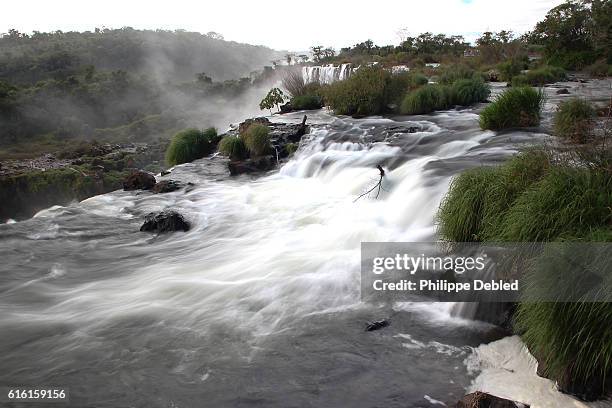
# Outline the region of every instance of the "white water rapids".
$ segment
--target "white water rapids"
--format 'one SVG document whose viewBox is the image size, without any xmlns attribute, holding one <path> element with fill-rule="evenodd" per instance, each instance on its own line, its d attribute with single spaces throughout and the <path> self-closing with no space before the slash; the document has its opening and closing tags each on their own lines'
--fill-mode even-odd
<svg viewBox="0 0 612 408">
<path fill-rule="evenodd" d="M 435 213 L 453 175 L 468 167 L 500 162 L 527 143 L 541 142 L 548 136 L 537 132 L 518 131 L 501 134 L 479 131 L 475 111 L 465 110 L 415 117 L 355 119 L 337 118 L 323 112 L 308 117 L 313 126 L 294 157 L 279 170 L 260 178 L 229 178 L 223 158 L 207 158 L 175 168 L 169 178 L 195 183 L 193 190 L 161 194 L 116 191 L 67 206 L 48 209 L 25 221 L 0 226 L 0 368 L 0 384 L 68 385 L 73 406 L 115 407 L 120 406 L 179 407 L 296 406 L 406 407 L 455 402 L 465 393 L 479 371 L 470 372 L 464 362 L 478 345 L 500 337 L 491 326 L 451 316 L 452 305 L 423 303 L 386 305 L 363 304 L 359 292 L 360 243 L 364 241 L 425 241 L 435 239 Z M 193 225 L 189 232 L 156 237 L 138 231 L 145 213 L 168 208 L 179 210 Z M 376 165 L 381 163 L 387 172 L 380 197 L 355 198 L 377 182 Z M 391 316 L 391 326 L 376 332 L 364 333 L 364 322 Z M 283 120 L 298 121 L 302 115 L 289 116 Z"/>
</svg>

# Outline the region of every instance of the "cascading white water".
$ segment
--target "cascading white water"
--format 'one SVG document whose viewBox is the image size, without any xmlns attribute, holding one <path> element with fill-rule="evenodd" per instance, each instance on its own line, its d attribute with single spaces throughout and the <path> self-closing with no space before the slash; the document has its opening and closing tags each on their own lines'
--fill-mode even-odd
<svg viewBox="0 0 612 408">
<path fill-rule="evenodd" d="M 470 348 L 486 337 L 478 323 L 452 317 L 450 305 L 425 303 L 382 305 L 360 302 L 360 243 L 366 241 L 426 241 L 435 239 L 435 213 L 453 175 L 466 168 L 497 162 L 512 153 L 518 140 L 533 143 L 540 135 L 518 131 L 500 135 L 479 130 L 477 114 L 469 111 L 452 111 L 416 118 L 337 119 L 324 113 L 308 115 L 314 128 L 303 139 L 295 156 L 278 171 L 257 179 L 228 177 L 226 163 L 220 158 L 205 159 L 176 167 L 169 177 L 196 184 L 191 190 L 159 194 L 117 191 L 67 206 L 43 210 L 34 219 L 0 226 L 0 296 L 0 368 L 0 383 L 72 384 L 75 404 L 105 407 L 137 405 L 191 407 L 205 403 L 222 408 L 254 403 L 270 407 L 309 406 L 315 398 L 320 406 L 425 406 L 432 401 L 456 401 L 470 384 L 463 362 Z M 138 231 L 145 213 L 169 208 L 179 211 L 193 224 L 189 232 L 156 237 Z M 354 199 L 377 182 L 376 164 L 383 164 L 386 174 L 380 196 Z M 393 315 L 391 324 L 383 333 L 364 333 L 363 322 Z M 331 69 L 323 78 L 336 78 Z"/>
<path fill-rule="evenodd" d="M 324 66 L 306 66 L 302 68 L 302 74 L 305 83 L 317 82 L 323 84 L 328 84 L 349 78 L 355 69 L 352 64 L 348 63 L 336 66 L 332 64 Z"/>
</svg>

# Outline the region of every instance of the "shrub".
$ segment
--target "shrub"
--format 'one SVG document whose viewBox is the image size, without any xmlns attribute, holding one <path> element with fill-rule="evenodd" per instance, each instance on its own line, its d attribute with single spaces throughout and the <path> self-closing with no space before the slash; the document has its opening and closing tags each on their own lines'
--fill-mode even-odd
<svg viewBox="0 0 612 408">
<path fill-rule="evenodd" d="M 584 143 L 591 129 L 593 124 L 592 120 L 595 115 L 595 111 L 591 104 L 584 100 L 576 98 L 572 98 L 561 103 L 557 108 L 553 121 L 555 134 L 563 138 L 569 139 L 578 143 Z"/>
<path fill-rule="evenodd" d="M 317 95 L 303 95 L 299 96 L 291 97 L 290 103 L 292 108 L 296 110 L 306 110 L 319 109 L 323 106 L 323 102 L 321 97 Z"/>
<path fill-rule="evenodd" d="M 449 92 L 447 86 L 433 85 L 426 85 L 413 91 L 406 95 L 401 105 L 400 110 L 401 114 L 407 114 L 411 115 L 416 114 L 424 114 L 439 110 L 449 108 L 448 100 Z"/>
<path fill-rule="evenodd" d="M 358 70 L 350 77 L 346 80 L 335 82 L 330 85 L 325 89 L 324 98 L 326 102 L 333 110 L 335 114 L 344 115 L 362 116 L 380 114 L 386 110 L 385 90 L 391 74 L 382 68 L 376 67 L 365 67 Z"/>
<path fill-rule="evenodd" d="M 540 90 L 536 90 L 530 87 L 519 87 L 507 90 L 503 93 L 492 103 L 483 109 L 480 115 L 480 125 L 482 129 L 488 129 L 497 130 L 515 127 L 537 126 L 540 121 L 540 114 L 544 100 L 544 93 Z"/>
<path fill-rule="evenodd" d="M 208 154 L 212 153 L 219 142 L 219 138 L 214 128 L 210 128 L 203 131 L 196 129 L 186 129 L 174 135 L 166 151 L 166 163 L 171 166 L 192 161 L 203 157 Z"/>
<path fill-rule="evenodd" d="M 525 67 L 525 63 L 517 59 L 510 59 L 497 65 L 497 68 L 500 74 L 500 80 L 504 81 L 509 82 L 511 81 L 513 77 L 518 76 Z"/>
<path fill-rule="evenodd" d="M 230 160 L 240 160 L 244 159 L 248 157 L 248 152 L 245 144 L 243 140 L 239 136 L 233 135 L 228 135 L 223 137 L 219 143 L 218 148 L 220 153 L 230 158 Z"/>
<path fill-rule="evenodd" d="M 478 102 L 482 102 L 486 101 L 490 94 L 490 88 L 481 78 L 473 78 L 471 79 L 460 79 L 453 83 L 451 87 L 452 104 L 456 105 L 467 106 Z"/>
<path fill-rule="evenodd" d="M 255 123 L 247 128 L 243 135 L 244 142 L 252 157 L 258 157 L 264 155 L 272 150 L 269 134 L 269 130 L 267 126 L 259 123 Z"/>
<path fill-rule="evenodd" d="M 524 74 L 513 77 L 512 82 L 512 86 L 542 86 L 546 84 L 557 82 L 565 79 L 565 70 L 559 67 L 551 66 L 544 66 L 539 68 L 531 70 Z"/>
<path fill-rule="evenodd" d="M 451 84 L 459 80 L 464 79 L 469 79 L 474 77 L 475 71 L 471 68 L 465 65 L 453 65 L 442 69 L 442 70 L 438 78 L 438 83 L 443 84 Z"/>
</svg>

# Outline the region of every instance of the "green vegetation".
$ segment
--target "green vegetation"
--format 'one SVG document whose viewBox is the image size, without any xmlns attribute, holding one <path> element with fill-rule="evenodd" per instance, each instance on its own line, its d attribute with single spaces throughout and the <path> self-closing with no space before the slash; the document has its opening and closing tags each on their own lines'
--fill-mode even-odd
<svg viewBox="0 0 612 408">
<path fill-rule="evenodd" d="M 460 79 L 453 83 L 451 87 L 451 101 L 453 105 L 468 106 L 475 103 L 486 101 L 490 94 L 490 88 L 482 79 L 478 78 L 472 79 Z"/>
<path fill-rule="evenodd" d="M 480 102 L 485 102 L 491 91 L 481 78 L 474 77 L 470 79 L 458 79 L 450 85 L 426 85 L 416 89 L 407 94 L 401 104 L 400 111 L 403 114 L 424 114 L 439 110 L 448 109 L 456 105 L 467 106 Z"/>
<path fill-rule="evenodd" d="M 523 59 L 512 58 L 497 65 L 497 68 L 500 73 L 500 80 L 502 81 L 511 82 L 513 77 L 520 75 L 523 69 L 527 69 L 527 65 Z"/>
<path fill-rule="evenodd" d="M 448 105 L 447 97 L 450 91 L 448 87 L 437 85 L 426 85 L 407 94 L 402 103 L 400 110 L 402 114 L 407 114 L 412 115 L 429 113 L 438 110 L 446 109 Z"/>
<path fill-rule="evenodd" d="M 584 143 L 593 125 L 593 119 L 595 115 L 595 111 L 591 104 L 584 100 L 576 98 L 572 98 L 561 103 L 558 107 L 554 117 L 554 131 L 556 135 L 577 143 Z"/>
<path fill-rule="evenodd" d="M 259 105 L 261 110 L 268 109 L 271 113 L 272 108 L 276 106 L 277 110 L 280 109 L 280 104 L 283 104 L 285 100 L 285 96 L 281 89 L 277 88 L 272 88 L 268 93 L 261 101 Z"/>
<path fill-rule="evenodd" d="M 492 103 L 484 108 L 480 114 L 480 125 L 482 129 L 498 130 L 515 127 L 526 127 L 539 125 L 540 119 L 540 115 L 544 100 L 544 93 L 540 90 L 536 90 L 530 87 L 518 87 L 507 90 L 503 93 Z"/>
<path fill-rule="evenodd" d="M 571 159 L 564 162 L 550 160 L 549 153 L 539 150 L 530 150 L 516 156 L 502 166 L 478 168 L 466 171 L 454 179 L 438 213 L 438 231 L 443 239 L 456 242 L 482 241 L 486 242 L 589 241 L 597 240 L 612 241 L 612 212 L 612 174 L 609 169 L 589 166 L 573 167 Z M 612 318 L 612 304 L 579 302 L 573 303 L 532 302 L 520 302 L 515 318 L 517 331 L 522 334 L 523 339 L 545 368 L 546 375 L 562 384 L 565 390 L 584 390 L 586 386 L 603 389 L 605 381 L 612 373 L 612 327 L 609 323 Z M 547 282 L 558 281 L 562 264 L 570 255 L 562 256 L 553 251 L 544 253 L 529 263 L 524 278 L 526 287 L 535 290 L 550 287 Z M 581 277 L 564 274 L 568 288 L 573 287 L 572 281 Z M 601 261 L 596 257 L 582 254 L 584 259 Z M 598 263 L 597 270 L 604 270 Z"/>
<path fill-rule="evenodd" d="M 343 81 L 339 81 L 332 84 L 324 91 L 324 97 L 326 102 L 333 110 L 335 114 L 344 115 L 362 116 L 373 115 L 383 113 L 386 109 L 386 88 L 391 76 L 391 74 L 385 70 L 377 67 L 366 67 L 360 69 L 348 79 Z"/>
<path fill-rule="evenodd" d="M 245 144 L 252 157 L 259 157 L 264 155 L 272 150 L 269 134 L 269 128 L 265 125 L 258 123 L 254 123 L 248 127 L 242 136 Z"/>
<path fill-rule="evenodd" d="M 295 143 L 289 143 L 285 145 L 285 149 L 287 153 L 288 156 L 290 156 L 294 154 L 297 150 L 299 146 Z"/>
<path fill-rule="evenodd" d="M 172 138 L 171 142 L 166 151 L 166 161 L 168 165 L 172 166 L 193 161 L 213 152 L 220 140 L 215 128 L 210 128 L 203 131 L 196 129 L 187 129 L 178 133 Z"/>
<path fill-rule="evenodd" d="M 307 95 L 303 95 L 292 97 L 290 101 L 291 107 L 295 110 L 305 110 L 320 109 L 323 105 L 323 101 L 321 97 L 317 95 L 309 94 Z"/>
<path fill-rule="evenodd" d="M 466 79 L 470 79 L 474 77 L 475 73 L 474 69 L 471 68 L 465 65 L 453 65 L 451 66 L 447 66 L 442 68 L 438 78 L 438 83 L 443 84 L 452 84 L 459 80 Z"/>
<path fill-rule="evenodd" d="M 449 241 L 462 242 L 469 242 L 500 239 L 503 234 L 501 229 L 502 221 L 510 208 L 521 194 L 542 178 L 550 166 L 548 158 L 543 152 L 535 150 L 518 155 L 501 167 L 484 167 L 472 169 L 464 172 L 453 180 L 448 193 L 442 202 L 438 215 L 438 231 L 441 237 Z"/>
<path fill-rule="evenodd" d="M 219 143 L 218 148 L 220 153 L 224 155 L 229 157 L 230 160 L 240 160 L 244 159 L 248 157 L 248 151 L 244 142 L 241 137 L 234 135 L 228 135 L 223 137 Z"/>
<path fill-rule="evenodd" d="M 551 83 L 557 82 L 565 79 L 565 70 L 561 68 L 552 66 L 545 66 L 530 70 L 524 74 L 519 75 L 512 77 L 512 86 L 542 86 Z"/>
</svg>

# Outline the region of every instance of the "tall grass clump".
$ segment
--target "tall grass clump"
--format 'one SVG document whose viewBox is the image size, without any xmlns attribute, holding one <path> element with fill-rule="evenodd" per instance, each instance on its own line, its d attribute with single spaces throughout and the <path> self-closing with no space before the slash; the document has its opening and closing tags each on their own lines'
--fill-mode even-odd
<svg viewBox="0 0 612 408">
<path fill-rule="evenodd" d="M 566 73 L 564 69 L 556 66 L 544 66 L 539 68 L 530 70 L 524 74 L 519 75 L 512 77 L 512 86 L 541 86 L 560 81 L 566 78 Z"/>
<path fill-rule="evenodd" d="M 497 68 L 500 74 L 500 80 L 508 82 L 511 82 L 513 77 L 520 75 L 522 71 L 525 67 L 525 62 L 515 58 L 513 58 L 498 64 Z"/>
<path fill-rule="evenodd" d="M 515 127 L 526 127 L 539 125 L 540 119 L 540 115 L 544 100 L 544 95 L 542 91 L 534 89 L 530 87 L 520 87 L 507 90 L 495 99 L 495 101 L 483 109 L 480 115 L 480 125 L 482 129 L 498 130 Z"/>
<path fill-rule="evenodd" d="M 569 392 L 588 400 L 600 397 L 606 393 L 606 383 L 610 383 L 612 370 L 612 303 L 558 302 L 523 302 L 519 304 L 515 318 L 515 327 L 522 332 L 522 338 L 531 352 L 537 357 L 544 368 L 542 374 L 556 381 L 564 392 Z M 547 269 L 552 275 L 547 279 L 560 279 L 548 267 Z M 535 274 L 541 274 L 543 270 L 537 270 Z"/>
<path fill-rule="evenodd" d="M 474 77 L 476 73 L 473 69 L 468 66 L 464 65 L 451 65 L 442 69 L 437 82 L 441 84 L 452 84 L 459 80 L 466 79 L 470 79 Z"/>
<path fill-rule="evenodd" d="M 215 128 L 209 128 L 203 131 L 198 129 L 186 129 L 174 135 L 166 151 L 165 157 L 167 164 L 171 166 L 189 162 L 203 157 L 208 154 L 212 153 L 215 149 L 219 141 L 219 137 Z"/>
<path fill-rule="evenodd" d="M 424 114 L 439 110 L 446 109 L 449 105 L 447 100 L 449 92 L 447 86 L 433 85 L 425 85 L 407 94 L 403 100 L 400 109 L 400 113 L 409 115 L 420 114 Z"/>
<path fill-rule="evenodd" d="M 501 166 L 495 167 L 484 167 L 468 170 L 453 179 L 449 191 L 441 204 L 438 214 L 438 232 L 444 240 L 459 242 L 467 242 L 500 239 L 503 218 L 518 197 L 546 174 L 550 166 L 550 162 L 547 154 L 540 150 L 529 150 L 516 156 Z"/>
<path fill-rule="evenodd" d="M 453 83 L 451 87 L 452 97 L 452 103 L 455 105 L 468 106 L 475 103 L 486 101 L 490 94 L 490 87 L 480 78 L 475 77 L 468 79 L 460 79 Z"/>
<path fill-rule="evenodd" d="M 240 160 L 244 159 L 248 157 L 248 151 L 244 142 L 240 136 L 234 135 L 228 135 L 223 137 L 219 143 L 218 148 L 220 153 L 228 157 L 232 161 L 236 160 Z"/>
<path fill-rule="evenodd" d="M 386 88 L 391 75 L 388 71 L 378 67 L 365 67 L 356 71 L 352 76 L 345 80 L 333 83 L 325 89 L 324 94 L 325 101 L 333 110 L 335 114 L 342 115 L 362 116 L 373 115 L 383 113 L 386 109 Z"/>
<path fill-rule="evenodd" d="M 242 136 L 247 149 L 252 157 L 259 157 L 269 153 L 272 149 L 269 133 L 269 128 L 265 125 L 258 123 L 254 123 L 248 127 Z"/>
<path fill-rule="evenodd" d="M 567 139 L 577 143 L 584 143 L 593 126 L 593 119 L 596 114 L 595 110 L 591 104 L 583 99 L 573 98 L 560 103 L 554 116 L 554 131 L 557 136 Z"/>
<path fill-rule="evenodd" d="M 519 197 L 502 221 L 500 238 L 505 241 L 514 242 L 525 242 L 548 241 L 564 236 L 578 236 L 587 234 L 590 230 L 602 226 L 607 226 L 612 220 L 612 178 L 609 172 L 601 171 L 595 171 L 584 168 L 577 168 L 566 166 L 556 166 L 549 171 L 545 177 Z"/>
</svg>

